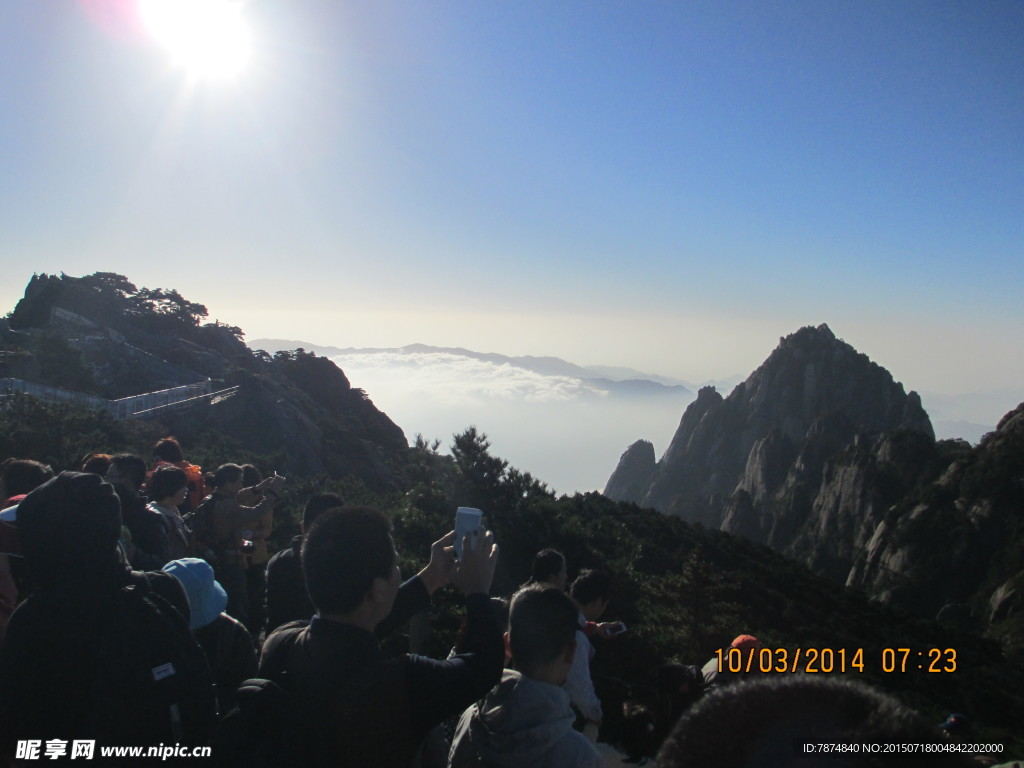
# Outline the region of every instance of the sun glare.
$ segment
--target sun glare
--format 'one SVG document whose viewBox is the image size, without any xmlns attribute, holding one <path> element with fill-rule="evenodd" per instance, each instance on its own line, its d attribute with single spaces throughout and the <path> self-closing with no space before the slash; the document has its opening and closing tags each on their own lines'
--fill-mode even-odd
<svg viewBox="0 0 1024 768">
<path fill-rule="evenodd" d="M 250 57 L 250 38 L 240 2 L 229 0 L 137 0 L 140 16 L 150 34 L 170 53 L 174 66 L 184 69 L 191 77 L 209 79 L 234 79 L 245 69 Z"/>
</svg>

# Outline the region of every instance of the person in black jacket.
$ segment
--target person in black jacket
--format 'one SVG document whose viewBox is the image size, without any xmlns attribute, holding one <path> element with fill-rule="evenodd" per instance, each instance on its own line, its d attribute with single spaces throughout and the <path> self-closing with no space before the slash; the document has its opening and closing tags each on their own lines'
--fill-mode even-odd
<svg viewBox="0 0 1024 768">
<path fill-rule="evenodd" d="M 201 650 L 188 631 L 190 608 L 182 585 L 169 574 L 132 572 L 119 546 L 121 527 L 120 503 L 113 487 L 96 475 L 65 471 L 28 495 L 18 507 L 18 532 L 32 591 L 12 615 L 0 654 L 0 766 L 13 759 L 17 740 L 62 740 L 69 749 L 73 740 L 95 740 L 97 752 L 103 746 L 180 741 L 184 744 L 202 744 L 212 734 L 216 716 L 212 679 Z"/>
<path fill-rule="evenodd" d="M 123 526 L 127 529 L 129 535 L 123 535 L 122 542 L 127 558 L 132 567 L 139 570 L 159 570 L 169 559 L 168 527 L 163 515 L 147 507 L 147 500 L 141 494 L 142 487 L 146 480 L 146 466 L 144 460 L 137 456 L 129 454 L 119 454 L 112 457 L 105 480 L 113 485 L 120 500 Z"/>
<path fill-rule="evenodd" d="M 433 570 L 430 565 L 416 578 L 402 586 L 399 565 L 387 518 L 376 510 L 363 507 L 347 507 L 318 518 L 302 548 L 302 562 L 309 593 L 318 613 L 308 625 L 292 624 L 281 627 L 265 641 L 259 674 L 289 688 L 311 714 L 310 735 L 319 741 L 316 751 L 332 765 L 407 766 L 430 728 L 464 709 L 499 681 L 505 657 L 501 628 L 488 596 L 498 554 L 491 532 L 483 532 L 474 548 L 467 536 L 462 559 L 451 579 L 466 597 L 467 626 L 461 653 L 443 661 L 410 654 L 385 660 L 374 632 L 385 618 L 395 619 L 393 609 L 400 590 L 423 589 L 449 569 L 444 564 Z M 431 563 L 452 563 L 453 531 L 432 546 Z"/>
<path fill-rule="evenodd" d="M 266 595 L 267 637 L 280 626 L 289 622 L 309 619 L 316 613 L 307 591 L 301 564 L 301 549 L 306 533 L 321 514 L 344 506 L 343 498 L 333 493 L 319 493 L 309 498 L 304 508 L 300 526 L 301 534 L 293 538 L 289 547 L 281 550 L 270 559 L 266 567 Z"/>
</svg>

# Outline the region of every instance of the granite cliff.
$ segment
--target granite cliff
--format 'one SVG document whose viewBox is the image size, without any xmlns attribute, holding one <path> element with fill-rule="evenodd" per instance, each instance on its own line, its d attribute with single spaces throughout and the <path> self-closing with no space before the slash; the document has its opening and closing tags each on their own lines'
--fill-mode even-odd
<svg viewBox="0 0 1024 768">
<path fill-rule="evenodd" d="M 804 475 L 820 471 L 822 457 L 858 440 L 902 430 L 916 432 L 933 439 L 933 431 L 916 393 L 908 393 L 883 369 L 834 336 L 826 325 L 805 328 L 783 339 L 765 363 L 725 398 L 709 386 L 700 390 L 696 399 L 686 410 L 671 443 L 641 491 L 628 496 L 615 493 L 615 486 L 636 486 L 627 475 L 641 468 L 631 464 L 616 470 L 609 482 L 613 499 L 632 501 L 721 529 L 730 511 L 727 504 L 736 491 L 748 493 L 755 504 L 773 494 L 786 479 L 790 466 L 798 466 Z"/>
<path fill-rule="evenodd" d="M 686 410 L 667 452 L 655 463 L 653 451 L 632 445 L 623 456 L 604 490 L 612 499 L 635 502 L 767 545 L 839 583 L 861 588 L 874 597 L 968 628 L 1002 623 L 996 634 L 1020 633 L 1024 565 L 1020 554 L 1024 477 L 1024 415 L 1021 408 L 1006 416 L 996 431 L 975 448 L 962 441 L 937 441 L 916 392 L 905 392 L 889 373 L 839 339 L 825 326 L 804 328 L 783 339 L 765 363 L 726 397 L 705 387 Z"/>
<path fill-rule="evenodd" d="M 942 622 L 959 629 L 973 629 L 980 624 L 1018 648 L 1024 640 L 1024 430 L 1024 402 L 1002 418 L 995 431 L 986 435 L 976 448 L 954 440 L 919 451 L 911 461 L 922 470 L 914 487 L 878 515 L 878 522 L 855 551 L 846 584 L 864 589 L 880 600 L 902 606 L 914 606 L 921 614 L 937 616 Z M 892 455 L 879 450 L 875 456 L 849 457 L 845 465 L 862 464 L 867 471 L 878 471 Z"/>
</svg>

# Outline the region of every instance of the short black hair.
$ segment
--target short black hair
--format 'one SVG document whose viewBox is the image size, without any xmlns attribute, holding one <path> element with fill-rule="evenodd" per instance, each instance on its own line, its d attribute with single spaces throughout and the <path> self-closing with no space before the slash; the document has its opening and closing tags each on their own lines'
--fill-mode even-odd
<svg viewBox="0 0 1024 768">
<path fill-rule="evenodd" d="M 111 457 L 111 466 L 116 466 L 118 471 L 126 475 L 138 489 L 145 483 L 147 473 L 145 461 L 139 456 L 132 454 L 118 454 Z"/>
<path fill-rule="evenodd" d="M 596 599 L 609 600 L 611 592 L 611 581 L 609 576 L 605 571 L 587 569 L 581 572 L 570 588 L 570 596 L 580 605 L 587 605 Z"/>
<path fill-rule="evenodd" d="M 526 674 L 540 666 L 547 664 L 558 658 L 575 639 L 575 634 L 578 628 L 578 610 L 572 600 L 559 588 L 536 584 L 522 588 L 513 596 L 509 611 L 509 640 L 510 650 L 517 669 Z"/>
<path fill-rule="evenodd" d="M 181 447 L 178 441 L 172 436 L 168 436 L 158 441 L 153 447 L 153 454 L 158 459 L 170 463 L 175 463 L 184 461 L 184 455 Z"/>
<path fill-rule="evenodd" d="M 531 574 L 531 579 L 536 582 L 548 582 L 558 575 L 566 565 L 566 561 L 564 556 L 561 552 L 550 548 L 539 551 L 534 559 Z"/>
<path fill-rule="evenodd" d="M 942 739 L 934 725 L 914 710 L 862 683 L 809 675 L 766 678 L 720 689 L 704 697 L 682 716 L 658 754 L 657 765 L 663 768 L 703 765 L 730 768 L 745 766 L 791 766 L 797 768 L 888 765 L 885 754 L 848 754 L 844 756 L 828 755 L 818 763 L 813 756 L 800 753 L 795 746 L 801 742 L 830 743 L 939 743 Z M 933 754 L 929 765 L 963 765 L 962 761 Z"/>
<path fill-rule="evenodd" d="M 154 502 L 176 494 L 182 487 L 188 487 L 188 479 L 184 471 L 177 467 L 166 465 L 157 468 L 150 478 L 148 485 L 149 496 Z"/>
<path fill-rule="evenodd" d="M 244 470 L 238 464 L 230 463 L 220 465 L 213 473 L 207 473 L 205 477 L 208 484 L 215 489 L 229 483 L 235 482 L 243 476 Z"/>
<path fill-rule="evenodd" d="M 49 466 L 37 461 L 26 459 L 11 459 L 4 463 L 2 471 L 2 478 L 6 495 L 10 497 L 28 493 L 54 477 L 54 472 Z"/>
<path fill-rule="evenodd" d="M 81 463 L 80 472 L 96 474 L 104 478 L 109 469 L 111 461 L 111 457 L 109 454 L 93 452 L 84 457 Z"/>
<path fill-rule="evenodd" d="M 368 507 L 348 506 L 319 516 L 309 532 L 301 550 L 301 560 L 309 597 L 319 613 L 329 612 L 348 613 L 358 608 L 371 588 L 375 578 L 387 578 L 395 562 L 395 552 L 389 520 L 378 510 Z"/>
<path fill-rule="evenodd" d="M 308 532 L 310 528 L 318 517 L 324 512 L 329 510 L 343 507 L 346 504 L 340 495 L 333 493 L 326 492 L 313 495 L 307 501 L 303 510 L 302 521 L 303 528 Z"/>
<path fill-rule="evenodd" d="M 253 464 L 249 463 L 241 465 L 243 472 L 243 485 L 249 487 L 257 485 L 264 480 L 264 476 L 261 470 Z"/>
</svg>

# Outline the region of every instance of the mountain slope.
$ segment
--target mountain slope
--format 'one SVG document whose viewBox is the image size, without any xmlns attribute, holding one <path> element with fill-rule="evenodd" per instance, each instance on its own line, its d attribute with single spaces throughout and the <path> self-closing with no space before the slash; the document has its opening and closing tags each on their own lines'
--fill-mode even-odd
<svg viewBox="0 0 1024 768">
<path fill-rule="evenodd" d="M 207 313 L 205 307 L 189 301 L 173 290 L 138 288 L 121 275 L 98 273 L 84 277 L 35 275 L 11 315 L 3 336 L 5 375 L 112 399 L 212 379 L 215 389 L 238 386 L 237 394 L 222 402 L 191 407 L 187 412 L 162 414 L 161 421 L 182 440 L 201 433 L 230 437 L 248 454 L 278 455 L 280 471 L 302 476 L 330 473 L 338 476 L 353 475 L 375 489 L 397 489 L 408 444 L 401 429 L 375 407 L 363 391 L 352 387 L 343 372 L 329 360 L 311 354 L 281 353 L 274 356 L 256 354 L 243 343 L 241 328 L 201 322 Z"/>
</svg>

